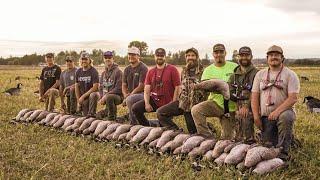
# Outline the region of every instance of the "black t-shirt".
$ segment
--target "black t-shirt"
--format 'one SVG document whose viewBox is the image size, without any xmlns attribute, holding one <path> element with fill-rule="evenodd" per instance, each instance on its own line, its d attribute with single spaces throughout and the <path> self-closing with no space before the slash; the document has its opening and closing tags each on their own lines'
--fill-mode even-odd
<svg viewBox="0 0 320 180">
<path fill-rule="evenodd" d="M 41 79 L 44 83 L 44 92 L 45 92 L 53 86 L 53 85 L 57 82 L 55 81 L 60 79 L 61 72 L 61 68 L 57 65 L 53 65 L 55 66 L 49 67 L 47 66 L 43 68 L 40 77 L 40 81 Z"/>
<path fill-rule="evenodd" d="M 127 84 L 128 90 L 131 93 L 139 84 L 140 83 L 144 83 L 146 76 L 146 75 L 148 71 L 148 67 L 142 62 L 141 61 L 137 67 L 132 67 L 131 65 L 127 66 L 124 70 L 124 73 L 122 77 L 122 83 Z"/>
<path fill-rule="evenodd" d="M 80 84 L 79 85 L 80 93 L 80 95 L 82 95 L 91 89 L 95 83 L 99 83 L 99 75 L 97 70 L 93 67 L 91 67 L 91 68 L 85 71 L 81 68 L 76 71 L 76 83 Z"/>
</svg>

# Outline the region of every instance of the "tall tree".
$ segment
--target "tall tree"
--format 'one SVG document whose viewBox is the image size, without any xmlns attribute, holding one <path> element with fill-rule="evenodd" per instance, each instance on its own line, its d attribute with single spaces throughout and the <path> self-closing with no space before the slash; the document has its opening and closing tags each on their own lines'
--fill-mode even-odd
<svg viewBox="0 0 320 180">
<path fill-rule="evenodd" d="M 136 47 L 140 50 L 141 56 L 145 56 L 147 52 L 148 48 L 148 46 L 146 42 L 142 41 L 131 41 L 128 46 L 129 47 L 135 46 Z"/>
</svg>

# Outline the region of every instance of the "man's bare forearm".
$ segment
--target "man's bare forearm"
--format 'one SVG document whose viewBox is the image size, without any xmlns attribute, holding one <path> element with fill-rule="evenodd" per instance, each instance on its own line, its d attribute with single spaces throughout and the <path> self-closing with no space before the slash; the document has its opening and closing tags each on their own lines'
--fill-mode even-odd
<svg viewBox="0 0 320 180">
<path fill-rule="evenodd" d="M 260 104 L 259 93 L 255 92 L 252 92 L 251 99 L 251 105 L 252 111 L 254 118 L 260 118 Z"/>
<path fill-rule="evenodd" d="M 292 108 L 294 105 L 298 100 L 298 94 L 296 93 L 289 93 L 288 97 L 281 105 L 277 107 L 275 111 L 278 111 L 279 113 L 283 113 L 282 112 Z"/>
<path fill-rule="evenodd" d="M 80 98 L 80 92 L 79 85 L 77 82 L 75 85 L 75 92 L 77 100 Z"/>
<path fill-rule="evenodd" d="M 177 101 L 180 93 L 181 91 L 181 86 L 176 86 L 174 92 L 173 100 L 171 101 Z"/>
<path fill-rule="evenodd" d="M 149 104 L 150 102 L 150 85 L 146 85 L 144 88 L 144 98 L 145 104 Z"/>
<path fill-rule="evenodd" d="M 144 84 L 143 83 L 139 83 L 139 85 L 130 93 L 132 94 L 136 94 L 140 93 L 144 91 Z"/>
<path fill-rule="evenodd" d="M 99 83 L 96 83 L 92 85 L 94 86 L 87 91 L 87 92 L 82 95 L 82 97 L 87 98 L 85 97 L 91 96 L 89 95 L 93 92 L 97 92 L 99 88 Z"/>
</svg>

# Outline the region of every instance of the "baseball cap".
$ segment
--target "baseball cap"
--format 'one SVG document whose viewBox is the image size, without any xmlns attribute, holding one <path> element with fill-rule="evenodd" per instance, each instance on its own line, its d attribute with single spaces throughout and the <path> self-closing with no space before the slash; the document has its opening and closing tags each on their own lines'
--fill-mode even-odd
<svg viewBox="0 0 320 180">
<path fill-rule="evenodd" d="M 247 54 L 252 55 L 252 51 L 251 51 L 250 47 L 244 46 L 239 49 L 239 54 Z"/>
<path fill-rule="evenodd" d="M 187 49 L 185 53 L 187 54 L 189 51 L 190 53 L 190 51 L 195 53 L 198 58 L 199 56 L 198 50 L 193 47 L 188 49 Z"/>
<path fill-rule="evenodd" d="M 162 56 L 160 55 L 165 56 L 166 54 L 166 53 L 165 49 L 161 48 L 157 48 L 155 51 L 155 55 L 159 55 Z"/>
<path fill-rule="evenodd" d="M 113 57 L 113 52 L 111 51 L 107 51 L 103 53 L 103 56 Z"/>
<path fill-rule="evenodd" d="M 54 53 L 48 53 L 44 55 L 47 57 L 54 57 Z"/>
<path fill-rule="evenodd" d="M 268 54 L 271 52 L 277 52 L 281 54 L 283 54 L 283 51 L 281 47 L 274 45 L 272 45 L 272 46 L 268 48 L 267 53 Z"/>
<path fill-rule="evenodd" d="M 133 54 L 140 55 L 140 51 L 137 47 L 131 46 L 133 47 L 129 47 L 128 50 L 128 54 Z"/>
<path fill-rule="evenodd" d="M 74 57 L 72 56 L 66 56 L 65 61 L 74 61 Z"/>
<path fill-rule="evenodd" d="M 225 46 L 223 44 L 217 43 L 219 44 L 215 44 L 213 47 L 213 52 L 218 51 L 225 51 Z"/>
<path fill-rule="evenodd" d="M 85 52 L 82 52 L 80 56 L 80 59 L 90 59 L 89 53 Z"/>
</svg>

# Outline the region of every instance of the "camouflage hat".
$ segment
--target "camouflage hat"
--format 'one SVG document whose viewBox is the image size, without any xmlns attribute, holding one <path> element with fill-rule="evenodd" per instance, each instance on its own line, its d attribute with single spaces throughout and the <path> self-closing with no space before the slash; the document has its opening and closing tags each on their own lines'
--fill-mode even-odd
<svg viewBox="0 0 320 180">
<path fill-rule="evenodd" d="M 80 59 L 90 59 L 89 53 L 85 52 L 82 52 L 80 55 Z"/>
<path fill-rule="evenodd" d="M 73 56 L 66 56 L 65 61 L 74 61 L 75 60 Z"/>
<path fill-rule="evenodd" d="M 198 50 L 193 47 L 188 49 L 187 49 L 185 53 L 187 54 L 189 52 L 194 52 L 196 55 L 198 59 L 199 55 Z"/>
<path fill-rule="evenodd" d="M 277 52 L 281 54 L 283 54 L 283 51 L 281 47 L 280 46 L 272 45 L 272 46 L 268 48 L 267 53 L 268 54 L 272 52 Z"/>
<path fill-rule="evenodd" d="M 223 44 L 217 43 L 219 44 L 215 44 L 213 47 L 213 52 L 218 51 L 225 51 L 225 46 Z"/>
<path fill-rule="evenodd" d="M 251 51 L 250 47 L 244 46 L 239 49 L 239 54 L 247 54 L 252 55 L 252 51 Z"/>
<path fill-rule="evenodd" d="M 155 55 L 159 55 L 162 56 L 160 55 L 165 56 L 166 54 L 166 53 L 165 49 L 161 48 L 157 48 L 155 51 Z"/>
<path fill-rule="evenodd" d="M 44 55 L 46 56 L 44 57 L 52 57 L 50 58 L 54 57 L 54 53 L 48 53 Z"/>
</svg>

